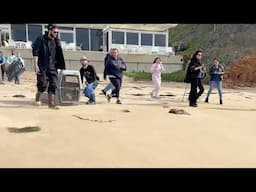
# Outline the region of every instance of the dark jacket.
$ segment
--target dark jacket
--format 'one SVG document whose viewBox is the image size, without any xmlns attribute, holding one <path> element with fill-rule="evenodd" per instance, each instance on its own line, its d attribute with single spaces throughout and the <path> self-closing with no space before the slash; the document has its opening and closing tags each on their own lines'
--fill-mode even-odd
<svg viewBox="0 0 256 192">
<path fill-rule="evenodd" d="M 41 70 L 47 70 L 47 68 L 49 64 L 49 56 L 48 47 L 47 32 L 43 35 L 38 37 L 32 45 L 32 52 L 33 56 L 38 56 L 38 66 L 40 69 Z M 56 69 L 66 69 L 66 67 L 63 53 L 61 45 L 60 40 L 56 38 L 55 40 L 56 46 L 56 50 L 55 65 Z"/>
<path fill-rule="evenodd" d="M 202 65 L 198 59 L 194 58 L 194 59 L 192 58 L 187 68 L 186 74 L 185 77 L 184 82 L 188 83 L 191 82 L 191 79 L 197 78 L 199 77 L 200 69 L 195 70 L 195 68 L 200 66 Z"/>
<path fill-rule="evenodd" d="M 81 82 L 83 83 L 84 78 L 86 79 L 87 83 L 91 83 L 97 80 L 99 80 L 99 77 L 98 77 L 94 68 L 92 65 L 88 65 L 86 69 L 82 67 L 80 69 Z"/>
<path fill-rule="evenodd" d="M 120 57 L 115 58 L 111 56 L 109 59 L 107 59 L 104 71 L 104 77 L 105 75 L 114 76 L 115 78 L 119 78 L 121 79 L 123 75 L 123 71 L 125 71 L 127 67 L 127 66 L 123 59 Z"/>
<path fill-rule="evenodd" d="M 209 70 L 209 73 L 211 77 L 210 76 L 210 81 L 221 81 L 222 79 L 223 74 L 214 74 L 214 72 L 224 72 L 224 68 L 220 63 L 217 67 L 214 65 L 211 66 Z"/>
<path fill-rule="evenodd" d="M 105 69 L 108 59 L 112 58 L 111 57 L 111 54 L 109 53 L 107 53 L 104 59 L 104 67 Z M 107 74 L 103 73 L 103 78 L 106 79 L 106 75 Z"/>
</svg>

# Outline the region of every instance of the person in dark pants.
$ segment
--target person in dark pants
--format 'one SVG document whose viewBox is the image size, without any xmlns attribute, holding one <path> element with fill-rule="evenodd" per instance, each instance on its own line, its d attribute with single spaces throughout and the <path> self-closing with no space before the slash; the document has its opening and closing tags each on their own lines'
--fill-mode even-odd
<svg viewBox="0 0 256 192">
<path fill-rule="evenodd" d="M 202 55 L 202 51 L 199 50 L 195 52 L 192 57 L 187 70 L 188 70 L 189 78 L 190 84 L 191 82 L 191 87 L 189 95 L 189 106 L 193 107 L 197 107 L 197 99 L 203 94 L 204 90 L 204 88 L 201 80 L 205 77 L 205 73 L 206 74 L 204 65 L 201 64 Z M 198 93 L 197 88 L 199 88 L 199 92 Z"/>
<path fill-rule="evenodd" d="M 0 51 L 0 62 L 1 70 L 0 68 L 1 72 L 1 75 L 0 73 L 1 77 L 0 81 L 4 81 L 5 78 L 4 78 L 6 71 L 5 64 L 6 66 L 5 62 L 6 64 L 6 58 L 4 56 L 2 51 Z"/>
<path fill-rule="evenodd" d="M 113 96 L 115 88 L 113 84 L 110 82 L 101 90 L 104 95 L 107 96 L 107 93 L 110 89 L 112 92 L 112 96 Z M 112 49 L 110 49 L 110 52 L 106 54 L 105 58 L 104 59 L 104 67 L 105 67 L 108 60 L 109 58 L 110 60 L 111 56 Z M 107 76 L 106 78 L 106 74 L 103 74 L 103 79 L 106 80 Z"/>
<path fill-rule="evenodd" d="M 55 91 L 57 87 L 57 80 L 58 76 L 57 69 L 65 69 L 65 62 L 61 45 L 60 40 L 56 37 L 58 37 L 58 26 L 51 24 L 48 25 L 48 30 L 45 34 L 38 37 L 32 45 L 32 52 L 34 59 L 34 69 L 37 76 L 37 92 L 35 98 L 35 105 L 41 105 L 40 98 L 41 95 L 46 89 L 48 86 L 48 107 L 52 109 L 60 109 L 56 105 L 54 101 Z"/>
<path fill-rule="evenodd" d="M 125 71 L 127 67 L 126 63 L 124 61 L 121 57 L 118 56 L 118 49 L 114 48 L 112 48 L 111 55 L 111 57 L 107 60 L 106 65 L 104 69 L 104 75 L 107 75 L 114 86 L 115 88 L 115 93 L 117 98 L 116 103 L 118 104 L 122 104 L 120 98 L 119 100 L 121 85 L 122 85 L 123 71 Z M 109 103 L 112 96 L 112 94 L 108 94 L 107 96 L 108 98 Z"/>
</svg>

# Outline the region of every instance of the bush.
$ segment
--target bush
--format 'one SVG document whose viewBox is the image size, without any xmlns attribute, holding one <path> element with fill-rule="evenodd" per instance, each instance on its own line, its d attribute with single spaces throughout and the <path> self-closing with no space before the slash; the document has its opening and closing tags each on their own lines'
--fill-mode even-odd
<svg viewBox="0 0 256 192">
<path fill-rule="evenodd" d="M 184 82 L 185 75 L 185 71 L 184 70 L 180 70 L 172 73 L 162 73 L 161 78 L 162 76 L 162 82 Z M 138 81 L 151 81 L 152 74 L 151 73 L 142 71 L 143 72 L 136 72 L 132 71 L 134 72 L 125 72 L 124 74 L 128 77 L 133 78 L 133 80 Z M 203 79 L 202 83 L 205 84 L 209 84 L 209 74 L 207 74 L 207 76 Z"/>
<path fill-rule="evenodd" d="M 176 72 L 170 73 L 162 73 L 162 81 L 165 82 L 173 81 L 178 82 L 183 82 L 185 75 L 185 71 L 181 70 Z M 133 78 L 133 80 L 138 81 L 142 80 L 151 81 L 152 74 L 148 72 L 125 72 L 125 75 L 128 77 Z"/>
</svg>

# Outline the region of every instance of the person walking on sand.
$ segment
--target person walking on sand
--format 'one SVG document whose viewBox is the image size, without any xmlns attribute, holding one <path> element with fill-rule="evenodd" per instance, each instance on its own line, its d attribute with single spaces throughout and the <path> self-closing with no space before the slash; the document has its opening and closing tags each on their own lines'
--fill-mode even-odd
<svg viewBox="0 0 256 192">
<path fill-rule="evenodd" d="M 80 69 L 81 82 L 83 83 L 85 77 L 86 83 L 86 87 L 85 87 L 83 92 L 85 96 L 89 98 L 88 102 L 85 104 L 92 105 L 96 104 L 95 91 L 96 87 L 98 86 L 99 78 L 97 75 L 95 70 L 93 66 L 89 64 L 89 61 L 87 57 L 83 56 L 80 60 L 80 62 L 82 66 Z"/>
<path fill-rule="evenodd" d="M 35 41 L 32 45 L 32 52 L 34 60 L 34 68 L 37 78 L 37 90 L 35 98 L 35 105 L 41 105 L 40 97 L 43 92 L 48 88 L 48 107 L 51 109 L 59 109 L 55 103 L 55 92 L 57 88 L 58 73 L 56 69 L 62 69 L 60 70 L 66 69 L 64 57 L 61 45 L 60 40 L 58 36 L 59 31 L 57 26 L 53 24 L 48 24 L 48 31 L 46 31 L 44 35 L 40 35 Z"/>
<path fill-rule="evenodd" d="M 122 58 L 118 56 L 118 50 L 117 48 L 113 48 L 111 52 L 111 57 L 107 60 L 106 65 L 104 70 L 104 74 L 108 76 L 112 84 L 113 84 L 115 88 L 116 98 L 117 96 L 116 104 L 122 104 L 120 98 L 119 99 L 121 86 L 122 85 L 123 71 L 126 71 L 127 66 L 123 59 Z M 112 99 L 112 94 L 107 94 L 108 102 L 110 102 L 111 97 Z"/>
<path fill-rule="evenodd" d="M 213 61 L 213 63 L 209 70 L 210 77 L 209 88 L 205 102 L 208 103 L 209 101 L 209 97 L 211 93 L 214 86 L 217 86 L 219 97 L 219 103 L 222 104 L 223 104 L 222 97 L 222 81 L 224 72 L 224 68 L 223 65 L 219 64 L 219 60 L 216 58 L 214 58 Z"/>
<path fill-rule="evenodd" d="M 110 89 L 112 91 L 112 95 L 113 97 L 113 92 L 115 89 L 114 85 L 111 83 L 111 80 L 101 91 L 107 98 L 107 93 Z M 110 60 L 111 56 L 112 49 L 110 49 L 110 52 L 106 54 L 105 58 L 104 59 L 104 69 L 106 66 L 106 64 L 109 58 Z M 108 79 L 107 78 L 107 76 L 104 72 L 103 77 L 104 80 Z"/>
<path fill-rule="evenodd" d="M 187 69 L 187 73 L 188 81 L 185 82 L 191 82 L 191 87 L 189 95 L 189 106 L 193 107 L 197 107 L 197 99 L 203 94 L 204 90 L 204 88 L 201 80 L 205 77 L 206 71 L 205 73 L 205 68 L 203 64 L 201 64 L 202 55 L 202 51 L 200 50 L 199 50 L 195 52 L 192 57 L 188 67 Z M 197 88 L 199 88 L 199 92 L 197 92 Z"/>
<path fill-rule="evenodd" d="M 159 99 L 160 99 L 160 95 L 161 79 L 161 74 L 163 70 L 164 72 L 164 68 L 163 66 L 160 58 L 158 57 L 156 57 L 153 62 L 152 66 L 151 67 L 152 79 L 154 88 L 150 94 L 152 98 Z"/>
</svg>

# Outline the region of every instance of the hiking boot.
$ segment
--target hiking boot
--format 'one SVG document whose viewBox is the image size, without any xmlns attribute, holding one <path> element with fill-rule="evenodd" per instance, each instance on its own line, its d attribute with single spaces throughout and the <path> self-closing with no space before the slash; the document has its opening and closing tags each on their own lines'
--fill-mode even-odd
<svg viewBox="0 0 256 192">
<path fill-rule="evenodd" d="M 116 103 L 117 104 L 122 104 L 119 98 L 118 100 L 117 98 Z"/>
<path fill-rule="evenodd" d="M 35 96 L 35 104 L 36 106 L 40 106 L 41 104 L 40 97 L 41 93 L 39 92 L 37 92 Z"/>
<path fill-rule="evenodd" d="M 58 109 L 60 108 L 56 106 L 55 101 L 55 95 L 53 93 L 49 92 L 48 95 L 48 107 L 51 109 Z"/>
<path fill-rule="evenodd" d="M 205 103 L 208 103 L 208 96 L 205 100 Z"/>
<path fill-rule="evenodd" d="M 48 108 L 53 109 L 59 109 L 59 107 L 54 104 L 50 104 L 49 103 Z"/>
</svg>

